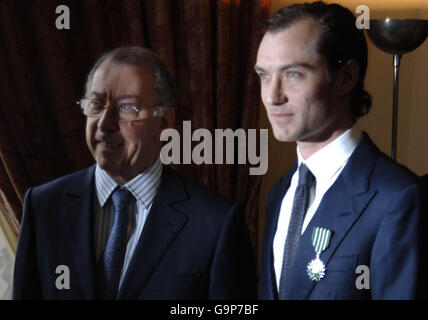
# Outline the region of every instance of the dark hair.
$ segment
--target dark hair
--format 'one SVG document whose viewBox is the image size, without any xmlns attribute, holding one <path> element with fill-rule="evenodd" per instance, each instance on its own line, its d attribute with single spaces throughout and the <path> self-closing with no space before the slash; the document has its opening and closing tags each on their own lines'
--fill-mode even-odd
<svg viewBox="0 0 428 320">
<path fill-rule="evenodd" d="M 321 34 L 317 50 L 321 54 L 326 57 L 327 62 L 330 75 L 333 77 L 335 72 L 342 67 L 347 60 L 351 59 L 355 59 L 359 65 L 359 78 L 357 83 L 351 92 L 351 110 L 354 120 L 368 113 L 372 104 L 371 96 L 364 88 L 364 79 L 367 71 L 368 57 L 367 42 L 362 31 L 356 27 L 356 19 L 350 10 L 337 4 L 327 4 L 321 1 L 311 3 L 297 4 L 279 9 L 277 13 L 265 22 L 263 26 L 263 34 L 280 32 L 295 23 L 304 19 L 311 18 L 320 24 Z"/>
<path fill-rule="evenodd" d="M 105 61 L 109 59 L 115 63 L 132 65 L 144 68 L 147 68 L 153 72 L 155 83 L 154 89 L 156 93 L 161 100 L 163 105 L 171 107 L 175 106 L 176 96 L 175 86 L 169 69 L 160 57 L 148 49 L 140 47 L 121 47 L 106 53 L 97 60 L 88 75 L 85 88 L 87 94 L 90 89 L 93 77 L 98 67 Z"/>
</svg>

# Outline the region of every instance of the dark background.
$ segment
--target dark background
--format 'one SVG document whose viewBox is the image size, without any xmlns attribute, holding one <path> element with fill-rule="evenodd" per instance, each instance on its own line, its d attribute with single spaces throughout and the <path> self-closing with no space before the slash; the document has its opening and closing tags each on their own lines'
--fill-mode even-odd
<svg viewBox="0 0 428 320">
<path fill-rule="evenodd" d="M 256 76 L 253 70 L 262 22 L 269 15 L 270 1 L 264 0 L 245 1 L 165 0 L 68 0 L 29 0 L 25 1 L 0 0 L 0 208 L 14 233 L 18 235 L 23 199 L 27 187 L 41 184 L 63 175 L 92 165 L 93 161 L 84 139 L 84 118 L 75 102 L 82 96 L 87 74 L 95 60 L 105 52 L 117 47 L 135 45 L 147 47 L 159 54 L 168 64 L 177 82 L 178 96 L 176 127 L 181 134 L 182 120 L 192 120 L 192 130 L 206 128 L 212 131 L 216 128 L 257 128 L 260 102 Z M 257 240 L 258 199 L 261 177 L 249 175 L 249 165 L 178 165 L 176 170 L 242 204 L 246 210 L 247 219 L 254 246 Z M 70 30 L 56 30 L 55 23 L 58 16 L 54 11 L 58 5 L 67 5 L 70 10 Z"/>
</svg>

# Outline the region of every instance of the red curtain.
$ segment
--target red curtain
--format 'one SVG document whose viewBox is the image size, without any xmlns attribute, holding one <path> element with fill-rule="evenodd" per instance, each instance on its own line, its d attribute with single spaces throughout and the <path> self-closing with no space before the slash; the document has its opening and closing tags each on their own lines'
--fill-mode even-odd
<svg viewBox="0 0 428 320">
<path fill-rule="evenodd" d="M 28 187 L 44 183 L 67 173 L 87 167 L 93 162 L 84 140 L 84 119 L 75 103 L 82 95 L 86 76 L 92 64 L 103 53 L 116 47 L 134 45 L 150 48 L 164 58 L 175 76 L 179 93 L 176 126 L 181 134 L 182 121 L 191 119 L 192 129 L 206 128 L 212 131 L 216 128 L 246 129 L 258 127 L 259 99 L 257 79 L 253 70 L 263 20 L 269 16 L 270 0 L 239 1 L 177 0 L 108 0 L 64 1 L 44 0 L 18 1 L 0 0 L 0 207 L 14 232 L 18 234 L 23 197 Z M 254 245 L 257 239 L 258 199 L 260 176 L 249 176 L 249 165 L 177 165 L 175 169 L 245 206 L 248 222 Z M 60 5 L 67 5 L 70 11 L 70 29 L 57 30 L 55 8 Z"/>
</svg>

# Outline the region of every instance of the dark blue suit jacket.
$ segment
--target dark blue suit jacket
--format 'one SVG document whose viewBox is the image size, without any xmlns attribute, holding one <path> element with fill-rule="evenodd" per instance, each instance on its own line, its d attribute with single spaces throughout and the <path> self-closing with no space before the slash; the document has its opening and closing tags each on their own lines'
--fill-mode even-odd
<svg viewBox="0 0 428 320">
<path fill-rule="evenodd" d="M 243 212 L 235 205 L 209 190 L 186 179 L 164 165 L 159 192 L 155 198 L 143 231 L 119 293 L 119 299 L 239 299 L 256 298 L 256 283 L 253 256 Z M 94 192 L 94 167 L 69 175 L 27 191 L 24 202 L 23 217 L 15 263 L 13 299 L 95 299 L 95 269 L 92 203 Z M 58 290 L 55 283 L 58 276 L 55 272 L 58 265 L 67 265 L 70 271 L 70 289 Z"/>
<path fill-rule="evenodd" d="M 420 273 L 421 232 L 419 226 L 421 215 L 421 188 L 417 177 L 407 169 L 393 162 L 379 151 L 365 133 L 362 139 L 338 178 L 324 196 L 317 211 L 302 235 L 290 276 L 290 287 L 288 299 L 411 299 L 416 298 L 418 286 L 421 280 Z M 272 248 L 282 199 L 290 184 L 291 179 L 297 165 L 272 186 L 268 197 L 266 222 L 262 247 L 260 279 L 262 299 L 277 299 L 277 289 L 273 267 L 273 257 Z M 326 276 L 318 282 L 310 280 L 307 274 L 307 264 L 316 257 L 311 238 L 314 227 L 323 227 L 333 231 L 329 247 L 320 256 L 327 269 Z M 355 273 L 357 265 L 367 265 L 370 271 L 370 289 L 356 289 L 356 278 L 361 275 Z"/>
</svg>

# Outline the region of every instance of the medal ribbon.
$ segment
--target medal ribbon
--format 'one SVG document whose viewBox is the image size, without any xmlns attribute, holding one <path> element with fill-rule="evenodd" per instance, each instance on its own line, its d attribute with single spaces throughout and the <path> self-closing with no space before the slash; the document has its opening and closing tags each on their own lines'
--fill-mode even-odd
<svg viewBox="0 0 428 320">
<path fill-rule="evenodd" d="M 312 239 L 312 243 L 317 254 L 318 255 L 324 251 L 329 245 L 332 232 L 331 230 L 324 228 L 319 227 L 315 227 L 313 230 Z"/>
</svg>

